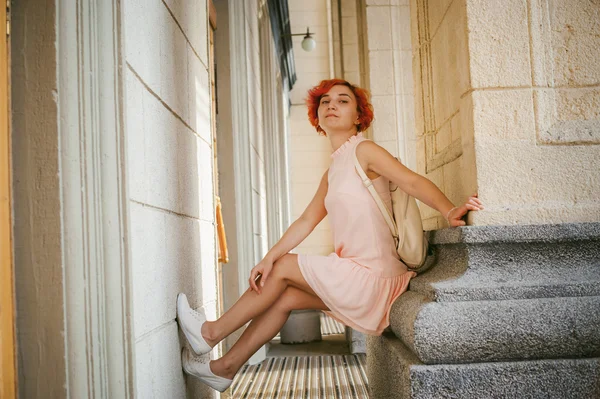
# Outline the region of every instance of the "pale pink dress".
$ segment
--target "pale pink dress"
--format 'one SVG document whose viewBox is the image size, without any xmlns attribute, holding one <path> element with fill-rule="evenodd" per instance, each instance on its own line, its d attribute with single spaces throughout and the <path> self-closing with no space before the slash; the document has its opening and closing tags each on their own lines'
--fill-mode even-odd
<svg viewBox="0 0 600 399">
<path fill-rule="evenodd" d="M 407 289 L 410 279 L 416 275 L 405 266 L 398 258 L 393 237 L 376 203 L 356 172 L 353 160 L 354 149 L 361 142 L 366 140 L 361 133 L 352 137 L 331 155 L 333 160 L 328 173 L 328 191 L 324 202 L 333 234 L 335 252 L 327 256 L 299 254 L 298 261 L 301 272 L 310 286 L 330 310 L 328 314 L 342 323 L 362 332 L 373 335 L 380 335 L 389 324 L 389 316 L 391 305 Z M 381 176 L 373 181 L 374 186 L 388 207 L 392 207 L 388 181 L 385 177 Z"/>
</svg>

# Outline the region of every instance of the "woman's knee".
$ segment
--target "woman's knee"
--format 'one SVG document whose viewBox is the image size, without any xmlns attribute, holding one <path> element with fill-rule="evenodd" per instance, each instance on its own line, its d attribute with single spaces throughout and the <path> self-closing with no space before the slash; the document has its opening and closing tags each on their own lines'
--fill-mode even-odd
<svg viewBox="0 0 600 399">
<path fill-rule="evenodd" d="M 289 312 L 295 309 L 299 299 L 295 289 L 291 287 L 287 287 L 278 299 L 274 305 L 278 310 L 285 312 Z"/>
<path fill-rule="evenodd" d="M 283 279 L 289 279 L 292 273 L 294 265 L 297 265 L 297 255 L 293 254 L 286 254 L 277 260 L 274 264 L 272 274 Z"/>
</svg>

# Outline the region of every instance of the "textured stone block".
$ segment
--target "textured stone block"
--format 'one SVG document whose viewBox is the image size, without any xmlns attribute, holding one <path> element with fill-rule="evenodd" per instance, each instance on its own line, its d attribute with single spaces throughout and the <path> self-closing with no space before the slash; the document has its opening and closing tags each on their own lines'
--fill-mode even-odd
<svg viewBox="0 0 600 399">
<path fill-rule="evenodd" d="M 356 22 L 356 18 L 355 11 L 355 3 L 350 3 L 342 2 L 342 11 L 343 15 L 342 20 L 342 33 L 343 41 L 344 45 L 356 45 L 356 52 L 353 56 L 358 57 L 358 27 Z M 345 9 L 353 15 L 344 16 L 344 11 Z"/>
<path fill-rule="evenodd" d="M 184 373 L 181 367 L 181 348 L 179 339 L 177 323 L 173 320 L 165 326 L 137 341 L 135 345 L 136 377 L 136 393 L 138 397 L 149 398 L 186 398 Z M 208 389 L 204 389 L 204 393 L 208 393 Z"/>
<path fill-rule="evenodd" d="M 345 333 L 346 339 L 349 345 L 350 352 L 354 354 L 361 353 L 366 353 L 366 334 L 353 329 L 349 327 L 345 327 Z"/>
<path fill-rule="evenodd" d="M 507 0 L 503 2 L 491 2 L 483 0 L 467 0 L 467 27 L 469 34 L 469 43 L 471 82 L 473 88 L 527 86 L 531 84 L 530 49 L 530 42 L 527 13 L 527 3 L 520 0 Z"/>
<path fill-rule="evenodd" d="M 565 359 L 483 363 L 455 365 L 423 365 L 395 336 L 367 337 L 367 367 L 371 397 L 379 399 L 394 399 L 398 398 L 417 399 L 434 399 L 449 398 L 472 399 L 488 398 L 579 399 L 590 399 L 600 396 L 600 358 L 578 359 Z"/>
<path fill-rule="evenodd" d="M 377 6 L 388 5 L 390 4 L 390 0 L 366 0 L 366 5 L 369 6 Z"/>
<path fill-rule="evenodd" d="M 423 296 L 420 300 L 414 292 L 409 292 L 396 301 L 391 314 L 393 331 L 416 355 L 425 364 L 473 363 L 499 361 L 537 359 L 572 358 L 600 356 L 600 332 L 597 327 L 600 320 L 600 296 L 588 296 L 569 298 L 537 298 L 524 300 L 427 302 Z M 408 320 L 417 311 L 411 332 L 396 322 Z M 596 284 L 596 295 L 599 291 L 600 284 Z"/>
<path fill-rule="evenodd" d="M 464 9 L 464 0 L 455 1 L 451 0 L 437 0 L 433 1 L 427 1 L 428 5 L 427 10 L 428 14 L 427 16 L 428 20 L 429 30 L 432 34 L 438 30 L 440 26 L 448 12 L 449 7 L 454 3 L 458 3 L 459 7 Z"/>
<path fill-rule="evenodd" d="M 127 62 L 150 88 L 155 93 L 178 115 L 189 124 L 188 91 L 190 87 L 187 64 L 188 45 L 185 37 L 163 3 L 158 0 L 148 1 L 130 0 L 124 8 L 125 44 Z"/>
<path fill-rule="evenodd" d="M 367 18 L 368 40 L 368 46 L 370 50 L 392 50 L 392 46 L 390 8 L 388 7 L 367 7 Z"/>
<path fill-rule="evenodd" d="M 210 97 L 209 82 L 209 72 L 189 46 L 187 49 L 188 54 L 187 58 L 188 66 L 188 77 L 189 87 L 187 88 L 188 96 L 189 118 L 187 122 L 193 131 L 197 133 L 205 142 L 212 146 L 211 113 L 212 102 Z"/>
<path fill-rule="evenodd" d="M 535 115 L 536 119 L 537 139 L 540 144 L 600 144 L 600 90 L 596 88 L 558 88 L 556 89 L 534 90 Z"/>
<path fill-rule="evenodd" d="M 127 120 L 128 132 L 127 136 L 128 144 L 130 187 L 131 198 L 140 202 L 194 217 L 202 217 L 208 220 L 213 220 L 212 178 L 212 151 L 208 143 L 200 138 L 148 91 L 133 73 L 128 72 L 126 89 L 128 114 Z M 203 198 L 202 202 L 198 202 L 198 197 Z"/>
<path fill-rule="evenodd" d="M 200 212 L 200 219 L 211 222 L 215 220 L 215 203 L 213 181 L 213 154 L 212 149 L 208 144 L 201 140 L 197 139 L 196 144 L 198 172 L 197 174 L 199 182 Z M 194 184 L 195 175 L 189 179 L 191 180 L 182 181 L 181 184 Z M 191 173 L 195 173 L 194 168 Z"/>
<path fill-rule="evenodd" d="M 600 332 L 597 328 L 600 318 L 600 223 L 535 226 L 469 227 L 440 230 L 430 235 L 430 242 L 436 246 L 439 265 L 411 280 L 410 291 L 402 295 L 393 306 L 390 317 L 392 330 L 424 363 L 454 363 L 549 358 L 587 357 L 600 355 Z"/>
<path fill-rule="evenodd" d="M 527 141 L 482 139 L 475 142 L 478 188 L 480 197 L 486 205 L 487 209 L 473 216 L 478 223 L 527 224 L 580 221 L 598 221 L 597 193 L 600 188 L 597 170 L 600 170 L 600 160 L 592 148 L 584 146 L 536 146 Z M 485 220 L 488 212 L 504 212 L 504 222 L 498 218 Z M 579 219 L 578 207 L 587 208 L 589 213 L 586 219 Z M 510 214 L 523 210 L 518 217 Z M 517 168 L 527 173 L 517 173 Z"/>
<path fill-rule="evenodd" d="M 162 211 L 132 203 L 130 207 L 132 232 L 131 236 L 133 299 L 135 333 L 138 338 L 170 321 L 175 319 L 175 301 L 177 293 L 186 292 L 192 304 L 198 304 L 203 296 L 200 283 L 199 264 L 204 268 L 212 268 L 215 264 L 203 264 L 201 260 L 200 233 L 200 226 L 197 220 L 166 213 Z"/>
<path fill-rule="evenodd" d="M 281 338 L 281 343 L 287 344 L 304 343 L 318 341 L 322 340 L 321 334 L 320 317 L 321 312 L 313 310 L 302 310 L 298 311 L 293 311 L 281 330 L 280 334 Z"/>
<path fill-rule="evenodd" d="M 393 48 L 398 50 L 411 51 L 410 13 L 410 10 L 408 6 L 394 6 L 390 7 L 391 15 L 392 43 Z"/>
<path fill-rule="evenodd" d="M 465 8 L 461 6 L 461 1 L 454 1 L 451 5 L 437 32 L 431 39 L 430 53 L 431 61 L 431 79 L 429 83 L 432 87 L 433 103 L 433 110 L 435 117 L 435 129 L 437 129 L 449 119 L 458 110 L 462 96 L 470 89 L 469 60 L 470 55 L 465 27 L 466 21 Z M 430 31 L 432 35 L 435 31 Z"/>
<path fill-rule="evenodd" d="M 600 19 L 600 7 L 595 3 L 583 0 L 574 0 L 567 2 L 531 2 L 530 10 L 531 26 L 531 48 L 533 72 L 535 85 L 540 86 L 575 86 L 579 87 L 597 84 L 600 79 L 599 55 L 597 50 L 600 45 L 600 39 L 597 34 L 599 28 L 598 23 Z"/>
<path fill-rule="evenodd" d="M 477 137 L 487 137 L 491 138 L 528 141 L 532 144 L 535 140 L 535 135 L 534 104 L 532 100 L 532 93 L 528 90 L 515 90 L 487 91 L 475 90 L 472 94 L 472 102 L 473 128 Z"/>
<path fill-rule="evenodd" d="M 463 176 L 464 175 L 462 157 L 460 157 L 446 164 L 442 167 L 444 184 L 443 191 L 453 204 L 463 204 L 466 199 L 465 193 L 466 193 Z M 440 214 L 442 218 L 444 217 Z"/>
<path fill-rule="evenodd" d="M 381 50 L 379 51 L 369 51 L 369 60 L 370 66 L 369 70 L 371 83 L 371 91 L 373 95 L 381 96 L 386 95 L 394 95 L 394 88 L 393 84 L 394 78 L 393 55 L 391 50 Z M 377 108 L 374 109 L 377 113 Z"/>
<path fill-rule="evenodd" d="M 392 95 L 386 96 L 373 96 L 371 100 L 375 111 L 375 118 L 372 125 L 372 138 L 376 141 L 394 141 L 398 139 L 397 116 L 395 111 L 396 109 L 396 97 Z"/>
<path fill-rule="evenodd" d="M 344 73 L 345 77 L 350 73 L 358 73 L 360 69 L 359 60 L 359 51 L 358 44 L 354 43 L 354 44 L 343 44 Z"/>
<path fill-rule="evenodd" d="M 208 65 L 208 53 L 207 49 L 209 25 L 207 15 L 207 0 L 165 0 L 170 12 L 177 21 L 182 30 L 194 51 L 199 57 L 206 69 Z"/>
</svg>

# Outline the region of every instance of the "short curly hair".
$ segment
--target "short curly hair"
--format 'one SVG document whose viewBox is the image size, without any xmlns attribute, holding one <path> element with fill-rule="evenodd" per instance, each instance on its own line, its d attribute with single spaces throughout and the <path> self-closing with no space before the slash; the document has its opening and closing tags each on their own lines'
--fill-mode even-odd
<svg viewBox="0 0 600 399">
<path fill-rule="evenodd" d="M 319 125 L 318 118 L 318 108 L 320 103 L 321 97 L 329 91 L 334 85 L 343 85 L 348 87 L 352 91 L 356 98 L 359 123 L 356 128 L 360 132 L 365 131 L 371 124 L 374 118 L 373 108 L 369 100 L 370 95 L 368 91 L 352 84 L 345 80 L 341 79 L 331 79 L 327 80 L 322 80 L 319 84 L 308 91 L 308 96 L 306 102 L 308 109 L 308 117 L 310 122 L 322 136 L 327 134 Z"/>
</svg>

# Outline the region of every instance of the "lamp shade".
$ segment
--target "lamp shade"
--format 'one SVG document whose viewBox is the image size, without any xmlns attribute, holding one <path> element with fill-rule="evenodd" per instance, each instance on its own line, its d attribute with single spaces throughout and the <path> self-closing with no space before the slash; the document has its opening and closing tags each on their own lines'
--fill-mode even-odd
<svg viewBox="0 0 600 399">
<path fill-rule="evenodd" d="M 316 46 L 316 42 L 310 35 L 306 35 L 302 41 L 301 45 L 304 50 L 308 52 L 312 51 Z"/>
</svg>

